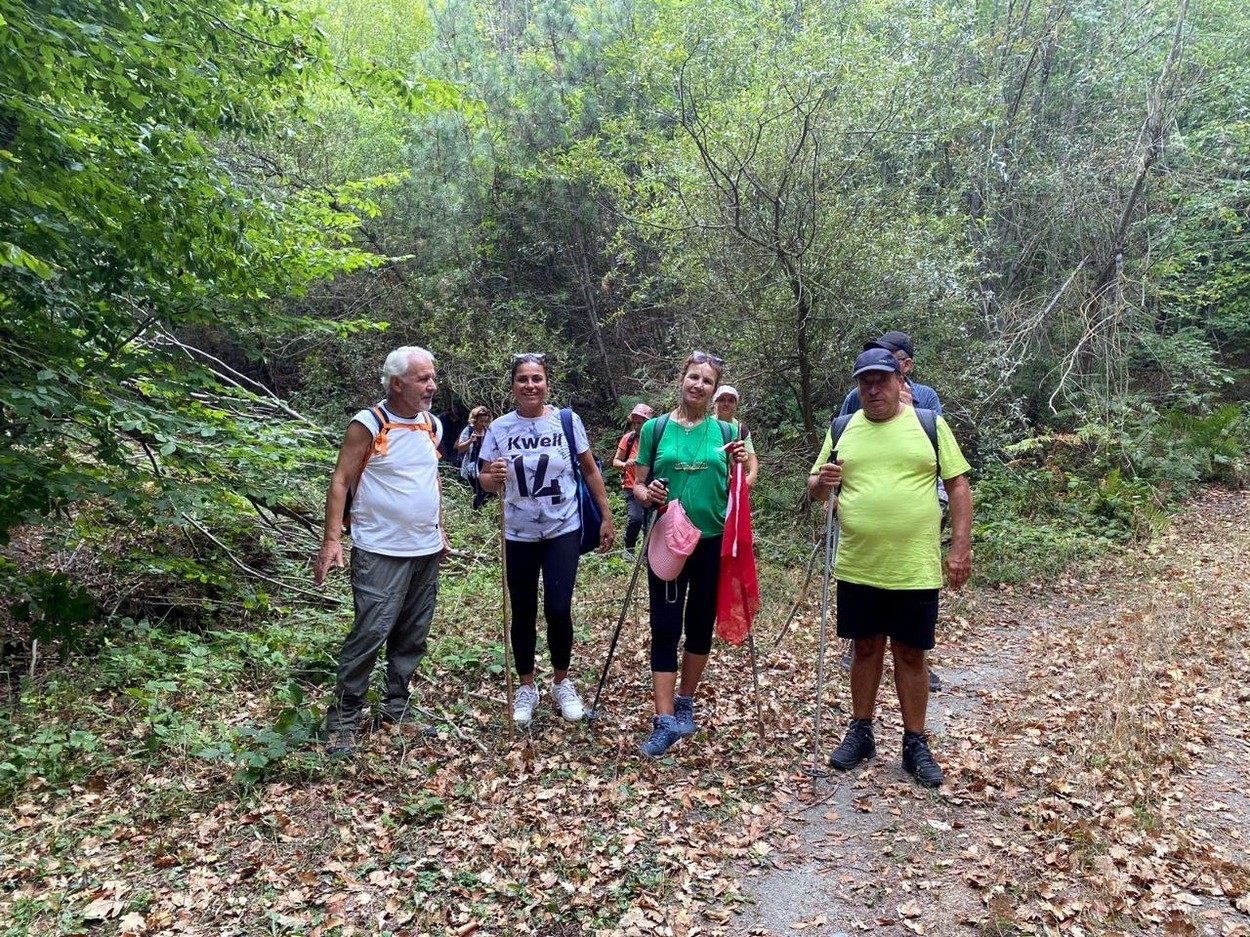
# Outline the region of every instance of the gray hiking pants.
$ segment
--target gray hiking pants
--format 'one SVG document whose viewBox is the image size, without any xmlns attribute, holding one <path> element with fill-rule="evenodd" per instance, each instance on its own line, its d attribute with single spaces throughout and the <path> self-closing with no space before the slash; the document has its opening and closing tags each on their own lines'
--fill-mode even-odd
<svg viewBox="0 0 1250 937">
<path fill-rule="evenodd" d="M 384 646 L 387 664 L 386 693 L 381 713 L 397 720 L 404 715 L 409 699 L 409 682 L 425 652 L 435 606 L 440 558 L 438 554 L 421 557 L 392 557 L 352 548 L 350 565 L 355 612 L 354 624 L 343 645 L 338 668 L 335 695 L 327 713 L 326 726 L 329 731 L 355 727 L 360 719 L 374 665 Z"/>
</svg>

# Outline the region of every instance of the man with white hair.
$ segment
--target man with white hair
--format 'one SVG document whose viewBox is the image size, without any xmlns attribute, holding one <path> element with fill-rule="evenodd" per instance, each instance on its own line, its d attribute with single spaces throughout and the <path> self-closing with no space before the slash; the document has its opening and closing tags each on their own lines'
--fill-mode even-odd
<svg viewBox="0 0 1250 937">
<path fill-rule="evenodd" d="M 326 498 L 323 542 L 314 565 L 314 583 L 322 585 L 330 568 L 344 566 L 341 536 L 346 527 L 352 535 L 351 570 L 355 618 L 340 655 L 335 693 L 327 712 L 328 754 L 347 756 L 355 752 L 357 731 L 375 661 L 385 646 L 387 667 L 386 694 L 375 717 L 376 724 L 411 722 L 409 682 L 425 651 L 435 604 L 439 564 L 449 545 L 442 524 L 441 485 L 438 468 L 442 426 L 429 410 L 437 388 L 434 357 L 425 348 L 404 345 L 389 354 L 381 371 L 386 398 L 355 414 L 346 431 Z"/>
</svg>

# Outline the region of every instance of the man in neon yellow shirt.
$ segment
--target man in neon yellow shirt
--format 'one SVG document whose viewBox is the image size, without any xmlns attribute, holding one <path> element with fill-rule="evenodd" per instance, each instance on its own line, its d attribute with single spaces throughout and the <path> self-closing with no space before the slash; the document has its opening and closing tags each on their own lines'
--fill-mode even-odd
<svg viewBox="0 0 1250 937">
<path fill-rule="evenodd" d="M 946 578 L 952 590 L 962 587 L 971 572 L 972 499 L 967 477 L 970 467 L 943 418 L 937 417 L 938 456 L 913 408 L 902 401 L 904 377 L 892 352 L 872 347 L 857 357 L 853 373 L 862 406 L 843 431 L 835 454 L 829 434 L 808 478 L 808 490 L 821 501 L 833 494 L 841 531 L 835 570 L 839 637 L 855 641 L 851 672 L 852 722 L 844 739 L 830 757 L 830 764 L 845 771 L 875 753 L 873 718 L 888 639 L 894 661 L 895 683 L 903 718 L 903 766 L 925 786 L 939 787 L 943 773 L 929 751 L 925 725 L 929 686 L 925 653 L 934 647 L 939 593 L 944 581 L 940 543 L 941 509 L 934 495 L 934 479 L 940 472 L 950 499 L 952 543 L 945 561 Z"/>
</svg>

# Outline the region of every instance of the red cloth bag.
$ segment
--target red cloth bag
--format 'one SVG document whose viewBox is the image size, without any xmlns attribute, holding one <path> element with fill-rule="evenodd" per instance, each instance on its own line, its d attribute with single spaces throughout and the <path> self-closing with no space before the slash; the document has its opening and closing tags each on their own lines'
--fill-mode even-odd
<svg viewBox="0 0 1250 937">
<path fill-rule="evenodd" d="M 735 464 L 731 485 L 720 562 L 720 576 L 718 590 L 716 633 L 723 640 L 735 646 L 741 646 L 746 639 L 761 605 L 753 542 L 749 487 L 744 483 L 742 464 Z"/>
</svg>

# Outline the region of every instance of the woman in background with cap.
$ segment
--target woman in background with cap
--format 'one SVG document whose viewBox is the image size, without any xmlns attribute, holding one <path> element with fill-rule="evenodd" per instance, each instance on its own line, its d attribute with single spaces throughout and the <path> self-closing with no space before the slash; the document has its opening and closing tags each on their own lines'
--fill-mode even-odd
<svg viewBox="0 0 1250 937">
<path fill-rule="evenodd" d="M 742 440 L 747 454 L 746 465 L 745 482 L 748 488 L 754 488 L 759 472 L 759 463 L 749 428 L 735 417 L 741 396 L 735 387 L 723 384 L 716 392 L 714 399 L 718 419 L 731 424 L 737 432 L 736 438 Z"/>
<path fill-rule="evenodd" d="M 628 554 L 633 554 L 640 533 L 645 530 L 646 510 L 634 495 L 633 490 L 636 475 L 635 468 L 640 439 L 640 431 L 644 423 L 654 416 L 652 408 L 640 402 L 633 408 L 628 418 L 630 429 L 620 440 L 613 459 L 613 466 L 623 473 L 623 486 L 627 509 L 627 524 L 623 546 Z"/>
<path fill-rule="evenodd" d="M 669 500 L 678 501 L 698 533 L 697 544 L 681 566 L 680 558 L 665 550 L 659 526 L 651 535 L 648 568 L 651 630 L 651 664 L 655 713 L 649 738 L 639 746 L 644 755 L 655 758 L 665 753 L 678 739 L 695 735 L 694 696 L 709 656 L 715 622 L 722 536 L 728 501 L 728 474 L 733 462 L 746 462 L 746 451 L 728 426 L 729 443 L 721 424 L 709 411 L 724 365 L 723 359 L 695 351 L 684 361 L 679 382 L 679 403 L 675 410 L 642 426 L 636 465 L 635 499 L 645 507 L 663 507 Z M 684 631 L 685 638 L 678 685 L 677 647 Z"/>
</svg>

